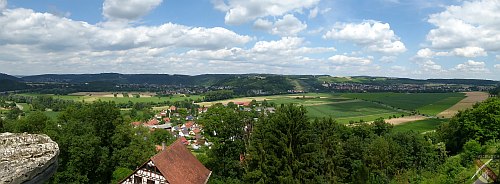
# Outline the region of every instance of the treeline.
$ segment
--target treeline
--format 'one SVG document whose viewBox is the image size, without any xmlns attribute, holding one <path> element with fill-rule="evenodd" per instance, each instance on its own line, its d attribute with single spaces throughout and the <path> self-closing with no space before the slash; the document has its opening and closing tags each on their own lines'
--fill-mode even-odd
<svg viewBox="0 0 500 184">
<path fill-rule="evenodd" d="M 207 158 L 200 158 L 213 173 L 210 183 L 365 183 L 369 181 L 376 183 L 387 183 L 397 178 L 402 174 L 411 170 L 420 173 L 431 170 L 445 161 L 446 153 L 444 146 L 435 142 L 430 138 L 415 132 L 403 133 L 391 132 L 392 126 L 379 119 L 373 125 L 365 124 L 349 127 L 338 123 L 331 119 L 324 119 L 310 122 L 306 114 L 305 108 L 291 105 L 281 107 L 273 114 L 266 116 L 239 111 L 219 105 L 209 109 L 200 122 L 204 125 L 206 135 L 210 141 L 214 142 L 213 148 L 207 151 Z M 253 121 L 256 116 L 260 117 L 258 121 Z"/>
<path fill-rule="evenodd" d="M 119 110 L 113 102 L 96 102 L 91 104 L 83 104 L 83 103 L 72 105 L 65 109 L 59 116 L 56 121 L 50 119 L 42 112 L 38 111 L 30 113 L 25 117 L 20 119 L 8 119 L 4 120 L 0 119 L 0 132 L 17 132 L 40 133 L 49 135 L 51 139 L 57 142 L 59 146 L 60 152 L 58 159 L 58 170 L 48 183 L 115 183 L 124 178 L 134 170 L 138 166 L 155 154 L 155 145 L 159 145 L 163 142 L 171 143 L 174 139 L 168 131 L 164 130 L 158 130 L 151 132 L 146 128 L 137 127 L 133 128 L 130 124 L 130 119 L 121 115 Z"/>
<path fill-rule="evenodd" d="M 206 137 L 215 144 L 207 151 L 207 155 L 199 158 L 213 173 L 209 183 L 454 183 L 475 182 L 471 178 L 476 170 L 473 163 L 480 155 L 500 158 L 500 128 L 500 99 L 494 98 L 477 105 L 472 109 L 461 112 L 448 123 L 444 123 L 435 133 L 420 134 L 412 131 L 404 132 L 393 132 L 392 126 L 379 119 L 372 124 L 359 124 L 347 126 L 330 119 L 317 119 L 312 122 L 306 117 L 306 109 L 291 105 L 279 107 L 275 114 L 264 115 L 256 113 L 239 111 L 236 107 L 225 107 L 219 104 L 211 108 L 203 116 L 200 122 L 205 128 Z M 500 170 L 500 164 L 496 162 L 488 166 Z"/>
</svg>

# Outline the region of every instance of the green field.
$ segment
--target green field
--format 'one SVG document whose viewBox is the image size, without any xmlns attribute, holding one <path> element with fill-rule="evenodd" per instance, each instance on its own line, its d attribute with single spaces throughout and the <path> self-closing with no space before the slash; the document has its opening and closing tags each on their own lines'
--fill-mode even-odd
<svg viewBox="0 0 500 184">
<path fill-rule="evenodd" d="M 352 98 L 356 98 L 370 101 L 374 101 L 382 103 L 390 106 L 407 110 L 417 110 L 421 112 L 419 113 L 430 115 L 435 115 L 447 109 L 455 104 L 464 98 L 465 98 L 465 94 L 461 93 L 400 93 L 348 93 L 338 95 L 342 97 Z"/>
<path fill-rule="evenodd" d="M 308 117 L 314 118 L 331 117 L 342 123 L 347 123 L 352 120 L 353 121 L 361 121 L 359 120 L 368 121 L 372 121 L 380 117 L 387 117 L 393 115 L 399 116 L 402 114 L 407 114 L 395 110 L 391 108 L 380 105 L 375 103 L 355 100 L 347 101 L 345 103 L 336 103 L 320 105 L 305 106 L 308 111 Z"/>
<path fill-rule="evenodd" d="M 118 103 L 127 103 L 130 101 L 134 103 L 141 102 L 155 102 L 155 103 L 168 101 L 172 102 L 179 101 L 183 101 L 187 99 L 197 100 L 198 99 L 203 99 L 203 96 L 199 95 L 191 95 L 187 97 L 183 95 L 175 95 L 171 97 L 141 97 L 137 98 L 131 95 L 135 93 L 130 93 L 130 97 L 107 97 L 99 96 L 93 95 L 95 96 L 81 95 L 63 95 L 41 94 L 20 94 L 18 95 L 27 96 L 50 96 L 54 98 L 66 100 L 70 100 L 82 102 L 91 102 L 100 100 L 103 101 L 112 101 Z"/>
<path fill-rule="evenodd" d="M 26 103 L 15 103 L 20 106 L 21 106 L 23 111 L 28 112 L 26 111 L 31 111 L 31 105 L 30 105 Z"/>
<path fill-rule="evenodd" d="M 295 94 L 238 98 L 213 102 L 205 102 L 199 105 L 212 105 L 216 103 L 241 102 L 255 100 L 260 102 L 264 100 L 277 105 L 291 103 L 304 106 L 307 109 L 309 118 L 316 118 L 331 117 L 342 123 L 347 123 L 350 121 L 372 121 L 381 117 L 386 118 L 394 115 L 398 117 L 402 115 L 408 115 L 409 111 L 418 110 L 420 113 L 428 115 L 435 115 L 449 108 L 465 97 L 463 93 L 419 93 L 415 94 L 397 93 L 340 93 L 336 94 L 332 93 L 306 93 L 304 94 Z"/>
<path fill-rule="evenodd" d="M 410 122 L 398 125 L 399 126 L 394 126 L 393 130 L 399 132 L 409 131 L 413 130 L 412 131 L 420 132 L 420 133 L 434 130 L 441 124 L 448 121 L 447 119 L 441 119 L 432 118 L 428 119 Z"/>
</svg>

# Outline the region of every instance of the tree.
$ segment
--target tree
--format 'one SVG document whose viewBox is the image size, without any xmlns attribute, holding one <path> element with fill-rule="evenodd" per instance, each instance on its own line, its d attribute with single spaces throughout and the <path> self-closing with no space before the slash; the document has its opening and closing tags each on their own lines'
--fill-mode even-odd
<svg viewBox="0 0 500 184">
<path fill-rule="evenodd" d="M 490 140 L 496 139 L 500 139 L 500 98 L 489 98 L 489 99 L 479 104 L 474 105 L 472 109 L 468 109 L 459 113 L 448 122 L 444 123 L 438 128 L 437 132 L 440 138 L 446 145 L 447 149 L 453 153 L 456 153 L 462 150 L 463 145 L 470 140 L 475 140 L 482 144 L 483 144 Z"/>
<path fill-rule="evenodd" d="M 39 111 L 34 111 L 36 112 L 29 113 L 26 118 L 19 120 L 19 124 L 20 132 L 37 133 L 42 133 L 45 128 L 49 123 L 50 119 L 44 113 Z"/>
<path fill-rule="evenodd" d="M 207 154 L 209 158 L 207 165 L 213 172 L 215 178 L 220 177 L 240 179 L 244 171 L 240 161 L 240 156 L 245 153 L 245 127 L 252 119 L 247 112 L 240 111 L 236 109 L 225 107 L 221 104 L 217 104 L 209 108 L 207 112 L 203 114 L 202 118 L 199 122 L 204 128 L 205 138 L 214 144 Z"/>
<path fill-rule="evenodd" d="M 313 180 L 315 171 L 313 167 L 307 167 L 307 162 L 313 158 L 314 145 L 309 143 L 311 132 L 310 124 L 307 117 L 305 107 L 298 107 L 291 104 L 290 105 L 279 107 L 275 114 L 265 117 L 255 125 L 250 142 L 250 146 L 247 160 L 248 164 L 248 172 L 245 176 L 246 180 L 251 183 L 307 183 Z"/>
</svg>

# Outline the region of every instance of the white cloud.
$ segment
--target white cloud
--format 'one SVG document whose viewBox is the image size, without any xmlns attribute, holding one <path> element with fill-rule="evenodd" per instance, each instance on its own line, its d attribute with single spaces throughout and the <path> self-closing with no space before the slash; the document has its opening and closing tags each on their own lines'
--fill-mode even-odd
<svg viewBox="0 0 500 184">
<path fill-rule="evenodd" d="M 471 58 L 481 56 L 487 56 L 487 54 L 484 50 L 483 48 L 477 47 L 466 47 L 462 48 L 455 48 L 452 53 L 457 56 L 459 56 Z"/>
<path fill-rule="evenodd" d="M 434 52 L 428 48 L 423 48 L 425 49 L 420 49 L 417 53 L 417 57 L 422 58 L 432 58 L 434 56 Z"/>
<path fill-rule="evenodd" d="M 472 60 L 468 60 L 468 61 L 462 64 L 459 64 L 451 70 L 455 71 L 469 73 L 485 73 L 489 72 L 489 70 L 485 68 L 485 63 L 483 62 L 477 62 Z"/>
<path fill-rule="evenodd" d="M 479 0 L 477 1 L 462 1 L 462 4 L 458 6 L 453 5 L 446 7 L 445 11 L 439 13 L 433 14 L 429 16 L 428 22 L 436 26 L 436 28 L 429 31 L 427 38 L 433 48 L 440 49 L 450 49 L 472 47 L 482 48 L 486 51 L 500 51 L 500 13 L 500 3 L 495 0 Z"/>
<path fill-rule="evenodd" d="M 162 3 L 162 0 L 105 0 L 103 3 L 103 16 L 111 20 L 126 20 L 131 21 L 136 20 L 144 16 Z"/>
<path fill-rule="evenodd" d="M 254 22 L 254 26 L 256 29 L 260 29 L 268 31 L 271 34 L 283 36 L 295 36 L 300 32 L 307 28 L 307 24 L 301 22 L 301 21 L 291 14 L 286 14 L 282 19 L 278 19 L 274 24 L 271 22 L 267 20 L 259 19 Z"/>
<path fill-rule="evenodd" d="M 318 14 L 319 10 L 319 8 L 317 7 L 314 8 L 309 10 L 309 13 L 308 18 L 311 19 L 315 18 Z"/>
<path fill-rule="evenodd" d="M 432 73 L 438 72 L 442 72 L 444 71 L 441 65 L 438 64 L 431 60 L 423 60 L 416 63 L 421 67 L 421 68 L 423 71 L 430 72 L 434 72 Z"/>
<path fill-rule="evenodd" d="M 496 55 L 496 60 L 499 61 L 500 61 L 500 55 Z"/>
<path fill-rule="evenodd" d="M 0 17 L 0 25 L 2 25 L 0 32 L 0 40 L 7 44 L 17 44 L 35 46 L 51 51 L 64 51 L 68 49 L 79 50 L 85 49 L 94 50 L 122 50 L 140 47 L 163 48 L 163 47 L 215 49 L 245 44 L 252 39 L 248 36 L 239 35 L 227 29 L 218 27 L 213 28 L 195 27 L 190 27 L 171 23 L 167 23 L 159 26 L 147 26 L 129 27 L 118 29 L 112 29 L 79 21 L 74 21 L 70 19 L 58 17 L 48 13 L 37 13 L 27 9 L 15 9 L 11 10 L 6 10 Z"/>
<path fill-rule="evenodd" d="M 1 11 L 7 7 L 7 0 L 0 0 L 0 11 Z"/>
<path fill-rule="evenodd" d="M 215 8 L 226 13 L 225 18 L 225 24 L 236 25 L 243 24 L 243 23 L 255 20 L 255 19 L 270 16 L 281 16 L 286 14 L 290 12 L 299 12 L 305 9 L 309 9 L 316 6 L 320 0 L 290 0 L 286 1 L 278 0 L 251 0 L 247 1 L 235 0 L 228 0 L 227 3 L 221 0 L 213 0 L 212 2 Z"/>
<path fill-rule="evenodd" d="M 415 57 L 420 58 L 426 58 L 428 59 L 433 58 L 436 56 L 455 56 L 471 58 L 482 56 L 487 56 L 487 54 L 484 50 L 483 48 L 475 47 L 465 47 L 463 48 L 456 48 L 452 50 L 449 52 L 436 52 L 428 48 L 420 49 Z"/>
<path fill-rule="evenodd" d="M 378 60 L 385 63 L 391 63 L 396 61 L 397 57 L 395 56 L 383 56 Z"/>
<path fill-rule="evenodd" d="M 396 66 L 392 66 L 389 68 L 393 71 L 391 72 L 405 72 L 407 71 L 406 67 L 402 66 L 400 66 L 394 65 Z"/>
<path fill-rule="evenodd" d="M 494 67 L 495 69 L 500 70 L 500 64 L 495 64 Z"/>
<path fill-rule="evenodd" d="M 371 21 L 368 21 L 357 24 L 353 23 L 347 23 L 337 25 L 331 30 L 326 33 L 322 38 L 329 39 L 335 39 L 349 41 L 366 48 L 371 51 L 373 51 L 390 54 L 398 54 L 406 51 L 407 50 L 405 46 L 395 34 L 388 23 L 383 23 Z"/>
<path fill-rule="evenodd" d="M 254 23 L 254 28 L 262 30 L 269 31 L 273 28 L 273 23 L 267 20 L 263 19 L 257 19 Z"/>
<path fill-rule="evenodd" d="M 354 57 L 342 55 L 335 55 L 329 58 L 328 58 L 332 63 L 340 65 L 368 65 L 372 63 L 372 61 L 370 58 Z"/>
</svg>

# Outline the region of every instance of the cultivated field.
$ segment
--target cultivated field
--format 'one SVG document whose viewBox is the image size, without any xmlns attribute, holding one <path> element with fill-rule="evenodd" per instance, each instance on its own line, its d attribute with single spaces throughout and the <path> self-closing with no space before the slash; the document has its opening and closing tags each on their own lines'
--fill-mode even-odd
<svg viewBox="0 0 500 184">
<path fill-rule="evenodd" d="M 390 123 L 396 125 L 425 120 L 428 117 L 422 116 L 409 116 L 409 111 L 417 111 L 423 114 L 433 116 L 449 108 L 461 100 L 465 98 L 465 94 L 461 93 L 414 93 L 410 94 L 404 93 L 342 93 L 338 94 L 326 93 L 309 93 L 305 94 L 279 95 L 269 96 L 249 97 L 232 99 L 220 101 L 198 103 L 205 107 L 218 103 L 226 104 L 230 102 L 249 102 L 253 100 L 260 101 L 266 100 L 270 103 L 281 104 L 290 104 L 290 103 L 302 105 L 308 110 L 308 116 L 312 118 L 320 118 L 331 117 L 342 123 L 347 123 L 351 121 L 357 122 L 362 121 L 369 122 L 381 117 Z"/>
<path fill-rule="evenodd" d="M 434 130 L 441 124 L 449 120 L 445 119 L 442 119 L 431 118 L 427 119 L 409 122 L 401 124 L 397 125 L 399 126 L 394 126 L 394 131 L 402 132 L 407 131 L 415 131 L 421 133 L 430 131 Z"/>
<path fill-rule="evenodd" d="M 452 117 L 460 111 L 470 108 L 475 104 L 479 102 L 481 102 L 485 100 L 489 97 L 489 94 L 484 92 L 465 92 L 466 98 L 463 99 L 451 107 L 445 110 L 438 114 L 436 115 L 439 117 L 450 118 Z"/>
<path fill-rule="evenodd" d="M 268 103 L 283 104 L 288 104 L 292 103 L 304 106 L 308 112 L 308 116 L 311 118 L 326 118 L 331 117 L 342 123 L 347 123 L 350 121 L 371 121 L 380 117 L 399 116 L 407 113 L 379 104 L 340 96 L 326 93 L 308 93 L 299 95 L 295 94 L 289 95 L 277 95 L 271 96 L 249 97 L 232 99 L 212 102 L 204 102 L 198 104 L 206 107 L 218 103 L 226 104 L 230 102 L 248 102 L 255 100 L 260 102 L 264 100 L 268 101 Z"/>
<path fill-rule="evenodd" d="M 356 98 L 365 100 L 370 101 L 379 102 L 393 107 L 411 111 L 416 110 L 423 114 L 430 115 L 436 115 L 452 106 L 461 100 L 465 98 L 465 94 L 461 93 L 349 93 L 347 94 L 340 94 L 340 96 L 351 98 Z"/>
<path fill-rule="evenodd" d="M 199 99 L 203 99 L 203 96 L 197 95 L 175 95 L 172 97 L 158 97 L 154 96 L 154 93 L 133 92 L 127 93 L 128 97 L 124 96 L 122 92 L 117 93 L 109 92 L 81 92 L 79 93 L 75 93 L 68 95 L 62 95 L 40 94 L 19 94 L 25 96 L 50 96 L 54 98 L 84 102 L 93 102 L 98 100 L 105 101 L 112 101 L 118 103 L 127 103 L 130 101 L 134 103 L 141 102 L 153 102 L 155 103 L 168 101 L 173 102 L 178 101 L 182 101 L 188 99 L 196 100 Z M 117 97 L 114 97 L 114 94 L 117 94 Z"/>
</svg>

